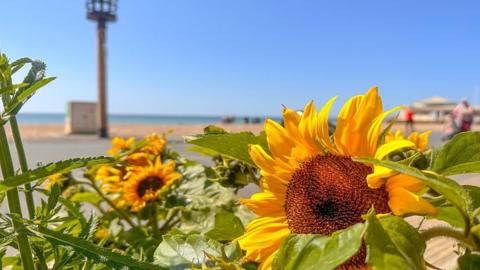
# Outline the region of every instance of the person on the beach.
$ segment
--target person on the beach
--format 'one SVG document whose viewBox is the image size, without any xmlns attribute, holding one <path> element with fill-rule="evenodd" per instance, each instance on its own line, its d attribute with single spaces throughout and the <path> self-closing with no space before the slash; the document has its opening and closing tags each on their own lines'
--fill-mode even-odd
<svg viewBox="0 0 480 270">
<path fill-rule="evenodd" d="M 463 132 L 470 131 L 473 120 L 474 112 L 468 101 L 464 98 L 454 109 L 452 112 L 452 115 L 459 132 Z"/>
<path fill-rule="evenodd" d="M 406 107 L 405 112 L 405 132 L 408 134 L 414 131 L 414 112 L 412 108 L 410 107 Z"/>
</svg>

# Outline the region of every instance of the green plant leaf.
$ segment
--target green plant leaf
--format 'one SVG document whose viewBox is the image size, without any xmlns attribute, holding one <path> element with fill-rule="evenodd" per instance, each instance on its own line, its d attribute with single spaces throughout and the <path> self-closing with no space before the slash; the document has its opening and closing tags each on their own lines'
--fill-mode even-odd
<svg viewBox="0 0 480 270">
<path fill-rule="evenodd" d="M 458 208 L 451 206 L 440 206 L 442 207 L 437 207 L 437 215 L 433 216 L 434 217 L 429 217 L 429 219 L 435 219 L 444 221 L 448 223 L 454 227 L 460 228 L 464 228 L 465 226 L 465 220 Z"/>
<path fill-rule="evenodd" d="M 472 213 L 472 200 L 465 189 L 455 181 L 443 176 L 429 173 L 425 173 L 415 168 L 391 161 L 381 161 L 371 158 L 356 158 L 355 160 L 360 162 L 369 163 L 385 167 L 406 175 L 412 176 L 421 181 L 434 190 L 442 195 L 451 203 L 456 207 L 467 217 Z"/>
<path fill-rule="evenodd" d="M 82 227 L 86 227 L 87 221 L 80 210 L 80 208 L 75 205 L 70 201 L 61 196 L 58 198 L 59 202 L 63 205 L 72 216 L 76 217 L 82 226 Z M 34 189 L 37 191 L 47 196 L 50 196 L 51 192 L 47 190 L 43 189 Z M 0 193 L 0 197 L 1 195 L 6 193 Z"/>
<path fill-rule="evenodd" d="M 478 270 L 480 266 L 480 255 L 476 254 L 466 254 L 468 255 L 464 255 L 458 258 L 458 270 Z"/>
<path fill-rule="evenodd" d="M 65 234 L 51 230 L 38 225 L 36 229 L 31 229 L 32 232 L 36 234 L 44 237 L 58 245 L 67 246 L 72 248 L 84 256 L 98 263 L 102 263 L 114 269 L 130 269 L 134 270 L 149 269 L 163 269 L 158 266 L 149 263 L 137 261 L 128 256 L 123 255 L 114 252 L 108 249 L 102 248 L 88 241 Z"/>
<path fill-rule="evenodd" d="M 426 246 L 418 231 L 401 218 L 392 216 L 386 216 L 379 219 L 373 211 L 366 215 L 366 226 L 365 241 L 367 248 L 367 255 L 366 262 L 375 270 L 388 270 L 392 269 L 401 270 L 421 270 L 425 269 L 425 264 L 423 256 Z"/>
<path fill-rule="evenodd" d="M 464 185 L 463 188 L 467 191 L 470 196 L 472 200 L 472 205 L 474 209 L 480 208 L 480 187 L 476 186 L 468 185 Z"/>
<path fill-rule="evenodd" d="M 27 88 L 21 91 L 18 91 L 8 103 L 5 108 L 4 113 L 3 112 L 4 117 L 10 115 L 15 115 L 32 95 L 40 88 L 44 86 L 49 83 L 55 79 L 55 77 L 50 77 L 48 78 L 42 79 L 34 83 Z"/>
<path fill-rule="evenodd" d="M 314 270 L 319 269 L 326 270 L 335 269 L 357 253 L 361 246 L 362 242 L 362 235 L 365 228 L 364 224 L 356 224 L 344 230 L 333 233 L 331 236 L 293 234 L 287 237 L 283 242 L 273 262 L 272 267 L 273 270 L 293 270 L 297 269 L 308 270 Z"/>
<path fill-rule="evenodd" d="M 102 198 L 98 193 L 94 192 L 77 192 L 69 198 L 70 201 L 75 202 L 80 202 L 89 203 L 93 205 L 98 205 L 102 200 Z"/>
<path fill-rule="evenodd" d="M 240 236 L 244 233 L 244 228 L 241 220 L 236 216 L 232 213 L 224 210 L 222 210 L 215 214 L 215 219 L 214 228 L 207 233 L 206 235 L 211 238 L 220 241 L 230 241 Z"/>
<path fill-rule="evenodd" d="M 459 174 L 480 172 L 480 132 L 465 132 L 457 135 L 440 149 L 434 151 L 432 162 L 431 170 L 444 175 L 452 175 Z"/>
<path fill-rule="evenodd" d="M 268 152 L 268 147 L 265 134 L 263 133 L 257 136 L 250 132 L 242 132 L 240 133 L 216 133 L 200 135 L 185 138 L 188 143 L 211 150 L 225 156 L 243 161 L 253 166 L 255 166 L 248 152 L 248 146 L 257 144 L 261 146 L 264 150 Z"/>
<path fill-rule="evenodd" d="M 25 172 L 16 176 L 8 177 L 0 183 L 0 194 L 18 186 L 43 178 L 56 173 L 64 173 L 76 169 L 88 166 L 92 166 L 104 164 L 110 164 L 116 162 L 116 160 L 112 158 L 104 157 L 95 157 L 91 158 L 77 158 L 51 163 L 47 165 L 31 170 Z"/>
<path fill-rule="evenodd" d="M 205 236 L 201 236 L 197 234 L 184 234 L 179 233 L 175 234 L 168 234 L 163 236 L 163 240 L 156 250 L 154 256 L 154 263 L 171 270 L 177 270 L 192 269 L 192 266 L 200 267 L 201 265 L 210 261 L 209 256 L 218 257 L 222 257 L 222 244 Z"/>
</svg>

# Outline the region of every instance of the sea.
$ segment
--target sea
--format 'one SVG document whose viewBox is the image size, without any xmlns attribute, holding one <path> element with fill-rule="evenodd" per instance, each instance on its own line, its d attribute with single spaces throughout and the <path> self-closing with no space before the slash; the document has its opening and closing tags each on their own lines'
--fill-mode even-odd
<svg viewBox="0 0 480 270">
<path fill-rule="evenodd" d="M 182 125 L 203 124 L 201 125 L 210 124 L 217 124 L 221 122 L 223 118 L 222 116 L 188 116 L 166 115 L 133 115 L 111 114 L 108 118 L 109 123 L 122 124 L 175 124 Z M 59 113 L 19 113 L 17 117 L 18 122 L 22 124 L 63 124 L 65 121 L 65 114 Z M 245 116 L 237 116 L 233 123 L 245 123 Z M 247 117 L 250 122 L 255 118 L 259 119 L 262 123 L 266 117 Z M 280 117 L 267 117 L 279 121 L 280 121 Z"/>
</svg>

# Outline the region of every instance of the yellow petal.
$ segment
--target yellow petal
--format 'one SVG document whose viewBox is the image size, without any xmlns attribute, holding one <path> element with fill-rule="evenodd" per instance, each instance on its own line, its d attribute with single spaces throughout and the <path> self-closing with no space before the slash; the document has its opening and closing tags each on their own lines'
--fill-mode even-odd
<svg viewBox="0 0 480 270">
<path fill-rule="evenodd" d="M 286 107 L 283 111 L 283 120 L 285 129 L 293 136 L 298 137 L 300 134 L 298 130 L 298 126 L 300 122 L 301 116 L 295 111 L 291 109 L 287 108 Z"/>
<path fill-rule="evenodd" d="M 356 96 L 350 99 L 342 108 L 337 118 L 337 128 L 334 137 L 337 148 L 341 154 L 353 156 L 373 156 L 374 148 L 370 147 L 368 132 L 373 122 L 381 113 L 383 109 L 382 101 L 378 93 L 378 89 L 374 86 L 364 96 Z"/>
<path fill-rule="evenodd" d="M 313 101 L 310 101 L 305 107 L 299 125 L 299 129 L 300 133 L 310 147 L 314 148 L 316 143 L 315 141 L 316 135 L 316 129 L 317 125 L 316 112 L 315 106 Z"/>
<path fill-rule="evenodd" d="M 277 252 L 274 252 L 263 262 L 259 265 L 259 269 L 257 270 L 271 270 L 272 268 L 272 264 Z"/>
<path fill-rule="evenodd" d="M 388 203 L 390 208 L 395 215 L 413 214 L 426 215 L 434 215 L 437 213 L 437 209 L 432 205 L 428 202 L 417 195 L 409 191 L 404 188 L 397 188 L 389 191 L 389 201 Z"/>
<path fill-rule="evenodd" d="M 427 131 L 421 134 L 420 133 L 417 143 L 417 147 L 420 151 L 424 151 L 428 148 L 429 142 L 429 136 L 431 135 L 432 131 Z"/>
<path fill-rule="evenodd" d="M 389 177 L 393 174 L 392 170 L 381 166 L 374 166 L 374 171 L 373 173 L 368 175 L 367 178 L 367 183 L 370 188 L 375 189 L 379 188 L 384 184 L 388 177 Z"/>
<path fill-rule="evenodd" d="M 394 176 L 393 176 L 388 179 L 386 183 L 386 187 L 387 191 L 391 191 L 396 189 L 399 188 L 403 188 L 411 192 L 415 193 L 421 191 L 424 187 L 425 189 L 425 184 L 422 182 L 413 177 L 402 174 L 398 174 Z"/>
<path fill-rule="evenodd" d="M 265 130 L 270 151 L 272 152 L 273 157 L 285 160 L 289 157 L 292 149 L 295 145 L 285 128 L 280 125 L 276 122 L 268 118 L 265 123 Z"/>
<path fill-rule="evenodd" d="M 340 153 L 347 155 L 349 154 L 348 147 L 348 143 L 357 140 L 358 134 L 349 132 L 352 130 L 353 122 L 353 118 L 356 112 L 358 105 L 363 97 L 361 96 L 354 96 L 347 101 L 342 108 L 339 113 L 337 117 L 336 129 L 334 134 L 334 138 L 335 144 Z"/>
<path fill-rule="evenodd" d="M 408 148 L 415 148 L 415 144 L 412 141 L 408 140 L 395 140 L 388 143 L 381 145 L 377 150 L 375 154 L 375 158 L 379 160 L 382 160 L 386 157 L 391 153 L 401 149 Z"/>
<path fill-rule="evenodd" d="M 373 156 L 377 148 L 379 142 L 378 142 L 382 129 L 382 124 L 386 117 L 392 113 L 402 109 L 402 107 L 398 106 L 400 107 L 395 107 L 387 111 L 382 113 L 377 117 L 376 117 L 368 130 L 367 142 L 369 147 L 368 152 L 369 156 Z"/>
<path fill-rule="evenodd" d="M 263 217 L 255 219 L 247 226 L 245 234 L 241 236 L 237 239 L 241 248 L 247 251 L 247 257 L 261 262 L 264 261 L 278 249 L 282 241 L 290 234 L 290 230 L 288 228 L 288 224 L 285 217 Z"/>
<path fill-rule="evenodd" d="M 291 178 L 291 176 L 287 176 L 289 177 L 286 179 L 280 177 L 282 176 L 265 174 L 263 178 L 261 179 L 260 184 L 262 191 L 268 191 L 273 193 L 278 197 L 284 197 L 286 193 L 288 184 Z"/>
<path fill-rule="evenodd" d="M 241 203 L 248 207 L 252 211 L 256 214 L 260 216 L 267 216 L 274 217 L 285 216 L 284 207 L 283 205 L 284 201 L 276 196 L 272 193 L 268 192 L 260 192 L 252 195 L 250 199 L 241 199 Z"/>
<path fill-rule="evenodd" d="M 321 110 L 318 115 L 318 137 L 323 146 L 325 146 L 331 153 L 335 153 L 337 152 L 332 144 L 330 139 L 329 128 L 329 113 L 333 104 L 337 98 L 338 97 L 333 97 L 327 102 Z"/>
<path fill-rule="evenodd" d="M 289 175 L 293 172 L 295 168 L 291 167 L 289 164 L 284 162 L 280 160 L 275 160 L 268 154 L 265 151 L 260 145 L 249 145 L 249 152 L 250 156 L 256 165 L 262 170 L 262 174 L 265 172 L 272 175 L 279 174 L 285 174 Z"/>
</svg>

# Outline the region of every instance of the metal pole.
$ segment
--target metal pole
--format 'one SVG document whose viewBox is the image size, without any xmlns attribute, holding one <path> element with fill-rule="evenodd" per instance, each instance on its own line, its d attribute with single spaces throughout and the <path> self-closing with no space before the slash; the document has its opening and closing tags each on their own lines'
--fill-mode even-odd
<svg viewBox="0 0 480 270">
<path fill-rule="evenodd" d="M 97 38 L 98 68 L 98 104 L 97 108 L 98 114 L 98 133 L 99 137 L 104 138 L 108 137 L 107 107 L 107 102 L 106 69 L 106 49 L 105 45 L 106 37 L 106 21 L 103 19 L 98 20 L 97 28 L 98 40 Z"/>
</svg>

